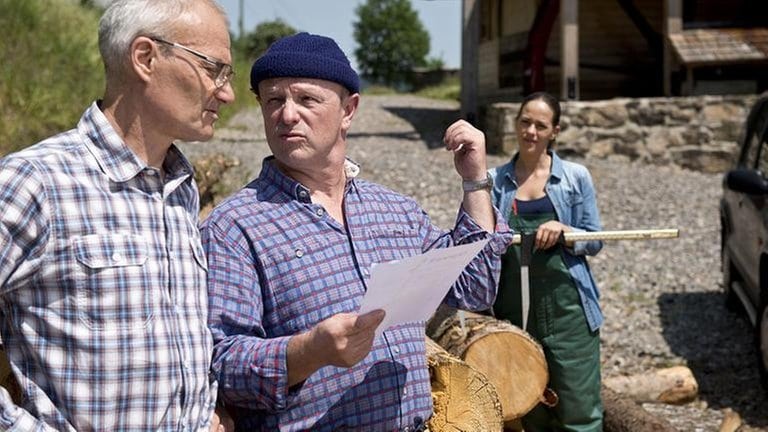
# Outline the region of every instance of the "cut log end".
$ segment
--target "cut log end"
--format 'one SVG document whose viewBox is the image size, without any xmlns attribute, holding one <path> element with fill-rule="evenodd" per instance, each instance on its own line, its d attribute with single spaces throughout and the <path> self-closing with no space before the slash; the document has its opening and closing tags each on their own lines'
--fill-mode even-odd
<svg viewBox="0 0 768 432">
<path fill-rule="evenodd" d="M 548 380 L 548 369 L 544 353 L 540 345 L 527 333 L 506 321 L 497 320 L 492 317 L 464 311 L 463 327 L 458 310 L 441 306 L 427 326 L 427 334 L 450 353 L 484 374 L 496 388 L 502 405 L 503 419 L 507 421 L 519 418 L 528 412 L 542 400 Z"/>
<path fill-rule="evenodd" d="M 429 368 L 432 388 L 433 406 L 433 414 L 429 421 L 429 427 L 431 431 L 462 431 L 497 432 L 501 431 L 503 426 L 501 405 L 495 388 L 483 374 L 457 358 L 449 354 L 433 341 L 427 338 L 427 360 Z"/>
</svg>

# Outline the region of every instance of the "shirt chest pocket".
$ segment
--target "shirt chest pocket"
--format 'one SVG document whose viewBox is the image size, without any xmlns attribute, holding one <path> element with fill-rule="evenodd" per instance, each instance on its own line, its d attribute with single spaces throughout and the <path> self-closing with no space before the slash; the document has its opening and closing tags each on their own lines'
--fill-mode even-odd
<svg viewBox="0 0 768 432">
<path fill-rule="evenodd" d="M 401 227 L 393 227 L 373 228 L 368 230 L 368 235 L 372 246 L 375 250 L 378 259 L 374 261 L 381 263 L 405 258 L 422 253 L 423 242 L 416 229 L 406 226 Z"/>
<path fill-rule="evenodd" d="M 148 244 L 142 237 L 132 234 L 96 234 L 78 237 L 73 240 L 73 247 L 78 269 L 75 280 L 77 309 L 79 320 L 92 330 L 109 331 L 146 328 L 152 322 L 155 291 L 159 289 L 160 279 L 151 277 L 147 263 L 149 252 Z"/>
<path fill-rule="evenodd" d="M 261 255 L 264 272 L 262 278 L 266 292 L 265 309 L 274 310 L 275 314 L 268 314 L 269 322 L 265 323 L 270 336 L 282 336 L 304 330 L 333 314 L 342 310 L 349 311 L 354 310 L 351 306 L 346 309 L 339 309 L 341 303 L 351 300 L 350 290 L 359 283 L 345 243 L 335 244 L 320 236 L 308 235 L 299 239 L 284 240 L 282 244 L 264 249 Z"/>
</svg>

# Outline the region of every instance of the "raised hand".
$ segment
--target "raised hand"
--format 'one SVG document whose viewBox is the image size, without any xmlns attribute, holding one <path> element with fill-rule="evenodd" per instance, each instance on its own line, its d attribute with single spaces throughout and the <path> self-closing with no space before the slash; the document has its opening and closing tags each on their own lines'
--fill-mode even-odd
<svg viewBox="0 0 768 432">
<path fill-rule="evenodd" d="M 486 158 L 485 137 L 483 132 L 473 126 L 465 120 L 458 120 L 448 127 L 444 136 L 444 141 L 446 149 L 454 152 L 454 162 L 457 173 L 465 180 L 481 180 L 486 178 L 487 165 Z"/>
</svg>

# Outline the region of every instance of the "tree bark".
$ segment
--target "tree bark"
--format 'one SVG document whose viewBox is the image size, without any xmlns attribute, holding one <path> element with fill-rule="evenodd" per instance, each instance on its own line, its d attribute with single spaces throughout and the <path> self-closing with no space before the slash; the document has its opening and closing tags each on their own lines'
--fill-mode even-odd
<svg viewBox="0 0 768 432">
<path fill-rule="evenodd" d="M 503 427 L 501 406 L 498 396 L 494 387 L 483 374 L 457 358 L 451 355 L 431 339 L 426 338 L 427 360 L 430 376 L 434 409 L 428 424 L 430 432 L 457 432 L 462 431 L 485 432 L 501 432 Z"/>
<path fill-rule="evenodd" d="M 462 314 L 454 308 L 441 306 L 427 325 L 427 335 L 449 352 L 484 374 L 495 387 L 501 402 L 504 421 L 509 421 L 523 416 L 541 401 L 553 406 L 556 402 L 556 395 L 546 391 L 548 372 L 545 356 L 540 344 L 524 331 L 505 321 L 497 320 L 493 317 L 462 311 L 464 316 L 462 325 Z"/>
<path fill-rule="evenodd" d="M 601 394 L 604 408 L 604 417 L 603 432 L 678 432 L 675 428 L 665 420 L 662 419 L 649 413 L 640 405 L 630 399 L 615 392 L 609 388 L 603 386 Z"/>
</svg>

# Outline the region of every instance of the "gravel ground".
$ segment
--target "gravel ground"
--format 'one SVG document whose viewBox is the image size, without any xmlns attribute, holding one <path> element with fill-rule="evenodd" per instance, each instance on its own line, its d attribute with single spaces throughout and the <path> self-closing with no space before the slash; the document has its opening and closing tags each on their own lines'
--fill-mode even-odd
<svg viewBox="0 0 768 432">
<path fill-rule="evenodd" d="M 718 205 L 721 177 L 670 167 L 642 165 L 618 157 L 602 160 L 571 159 L 587 165 L 594 179 L 604 229 L 680 228 L 680 238 L 669 240 L 611 242 L 590 262 L 602 296 L 601 303 L 607 319 L 601 332 L 603 377 L 644 372 L 674 365 L 686 365 L 692 370 L 700 386 L 699 400 L 681 406 L 643 404 L 647 410 L 668 420 L 680 431 L 718 431 L 725 412 L 729 409 L 740 415 L 743 421 L 740 431 L 768 431 L 768 399 L 760 386 L 753 345 L 754 332 L 746 319 L 725 309 L 720 279 Z M 453 168 L 451 155 L 440 148 L 443 130 L 459 116 L 457 103 L 406 96 L 364 96 L 349 137 L 349 156 L 362 165 L 361 176 L 416 198 L 439 226 L 448 228 L 452 225 L 461 196 L 460 181 Z M 192 159 L 209 153 L 220 153 L 239 160 L 241 164 L 228 172 L 225 181 L 232 186 L 243 184 L 258 173 L 262 158 L 268 154 L 258 110 L 240 112 L 210 143 L 184 144 L 184 150 Z M 505 163 L 508 156 L 489 156 L 489 167 Z"/>
</svg>

